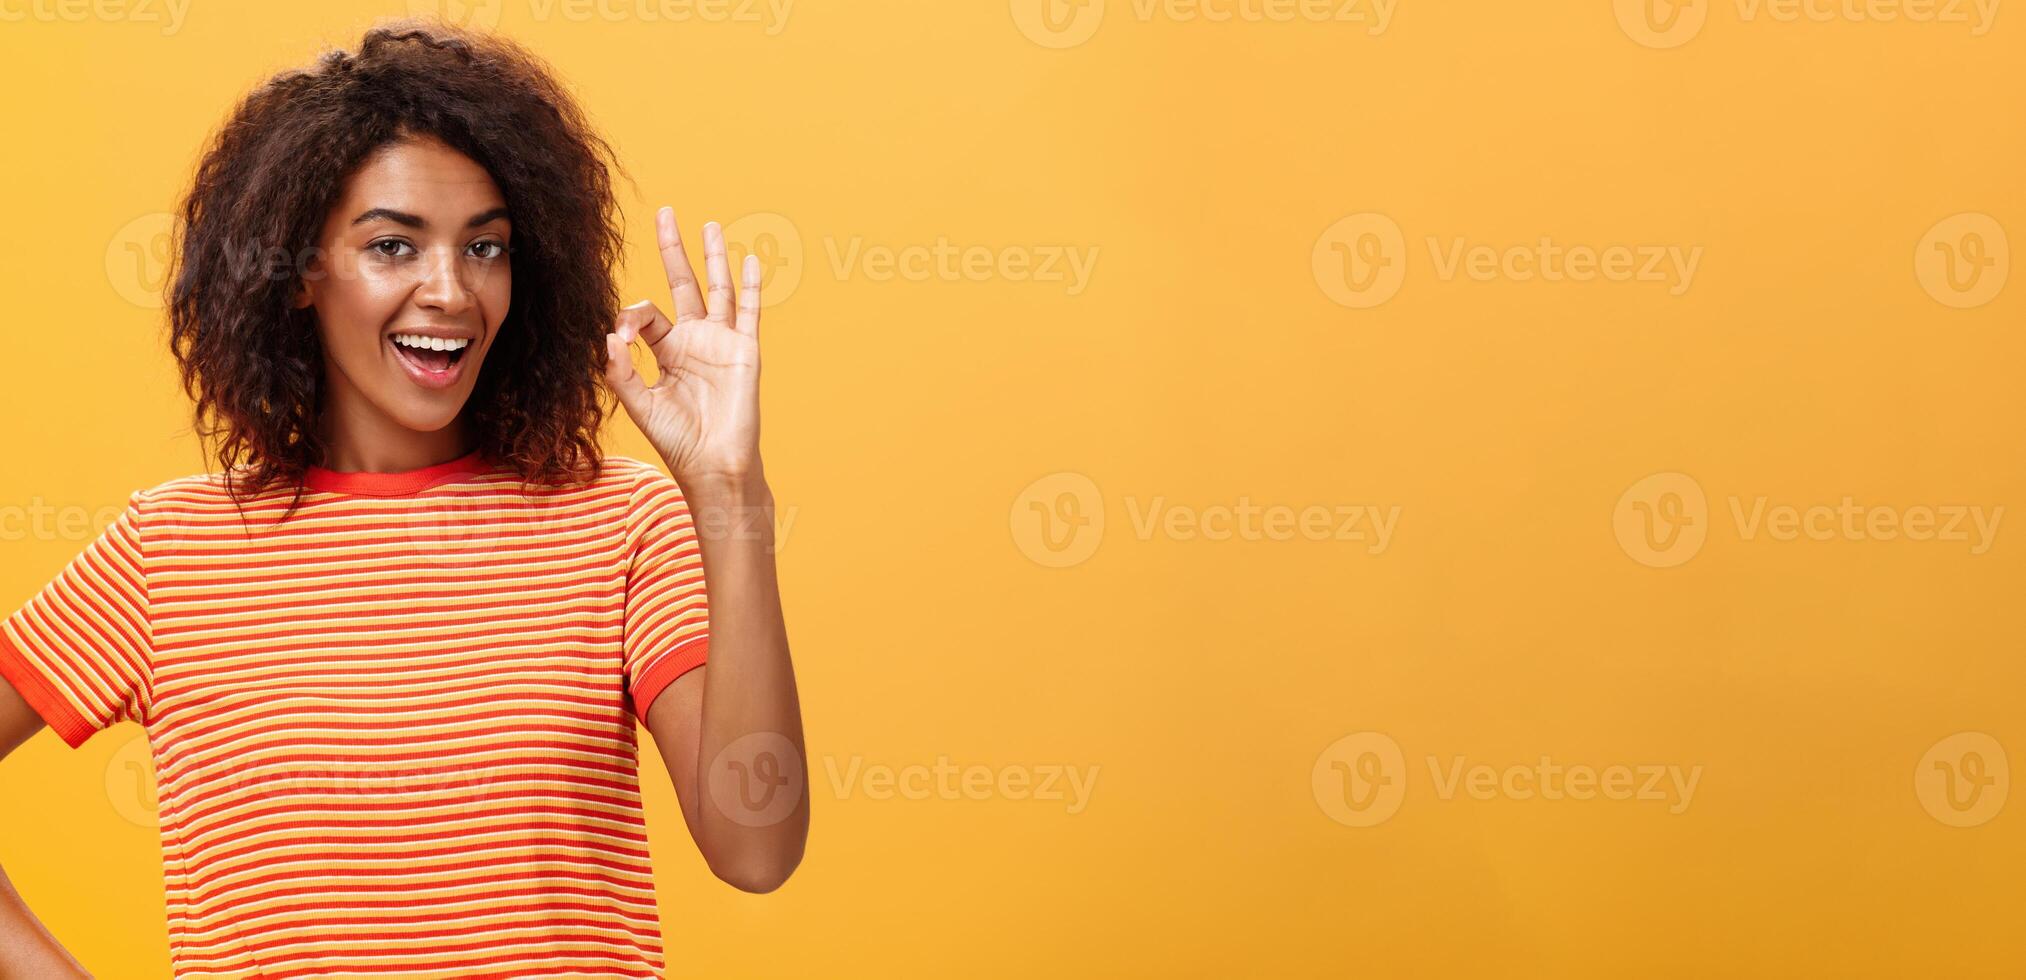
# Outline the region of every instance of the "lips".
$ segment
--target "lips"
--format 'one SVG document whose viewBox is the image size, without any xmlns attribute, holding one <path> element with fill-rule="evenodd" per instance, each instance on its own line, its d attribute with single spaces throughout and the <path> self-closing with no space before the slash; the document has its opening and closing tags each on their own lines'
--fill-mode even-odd
<svg viewBox="0 0 2026 980">
<path fill-rule="evenodd" d="M 470 346 L 457 352 L 420 350 L 395 343 L 390 336 L 385 342 L 410 379 L 419 386 L 434 389 L 446 388 L 456 384 L 462 375 L 464 355 L 469 352 Z"/>
</svg>

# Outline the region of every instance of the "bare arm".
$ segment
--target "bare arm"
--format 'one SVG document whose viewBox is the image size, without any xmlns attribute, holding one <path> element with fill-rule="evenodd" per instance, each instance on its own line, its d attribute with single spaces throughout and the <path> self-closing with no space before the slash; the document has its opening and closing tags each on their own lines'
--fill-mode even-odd
<svg viewBox="0 0 2026 980">
<path fill-rule="evenodd" d="M 768 892 L 783 884 L 802 858 L 809 825 L 806 758 L 796 689 L 773 560 L 773 500 L 763 481 L 754 486 L 684 488 L 698 528 L 699 540 L 711 608 L 710 664 L 687 672 L 658 696 L 648 710 L 647 723 L 677 790 L 686 823 L 715 874 L 744 891 Z"/>
<path fill-rule="evenodd" d="M 704 236 L 708 299 L 699 289 L 671 208 L 657 211 L 657 236 L 675 310 L 673 321 L 648 300 L 621 309 L 607 342 L 606 381 L 666 464 L 690 509 L 700 549 L 710 613 L 709 665 L 690 670 L 656 697 L 645 718 L 674 781 L 692 835 L 716 875 L 745 891 L 766 892 L 781 886 L 801 861 L 810 822 L 806 752 L 774 561 L 774 502 L 760 459 L 759 414 L 761 262 L 749 253 L 736 291 L 722 227 L 708 222 Z M 636 340 L 648 344 L 660 373 L 650 387 L 636 370 L 630 352 Z"/>
<path fill-rule="evenodd" d="M 0 867 L 0 980 L 20 978 L 89 978 L 90 974 L 57 941 L 28 908 Z M 0 761 L 44 727 L 44 721 L 24 700 L 9 682 L 0 678 Z"/>
</svg>

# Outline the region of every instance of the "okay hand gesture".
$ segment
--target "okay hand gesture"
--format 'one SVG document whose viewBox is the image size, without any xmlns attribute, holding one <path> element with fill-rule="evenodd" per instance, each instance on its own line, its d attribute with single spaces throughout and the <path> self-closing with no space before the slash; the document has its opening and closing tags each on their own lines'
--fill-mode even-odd
<svg viewBox="0 0 2026 980">
<path fill-rule="evenodd" d="M 760 477 L 758 398 L 759 368 L 760 263 L 755 255 L 746 256 L 736 304 L 722 228 L 713 221 L 703 227 L 708 296 L 700 295 L 671 207 L 656 212 L 659 247 L 676 315 L 672 322 L 650 299 L 622 308 L 607 339 L 606 380 L 627 412 L 662 457 L 677 482 L 688 487 L 705 480 L 747 480 Z M 651 386 L 636 372 L 630 352 L 635 338 L 645 341 L 655 359 L 659 375 Z"/>
</svg>

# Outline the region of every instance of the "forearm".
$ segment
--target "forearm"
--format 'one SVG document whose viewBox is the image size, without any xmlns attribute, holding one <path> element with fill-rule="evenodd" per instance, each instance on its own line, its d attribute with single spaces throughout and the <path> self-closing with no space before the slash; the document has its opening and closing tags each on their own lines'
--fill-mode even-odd
<svg viewBox="0 0 2026 980">
<path fill-rule="evenodd" d="M 4 870 L 0 867 L 0 978 L 89 978 L 90 974 L 59 943 L 33 914 L 11 883 Z"/>
<path fill-rule="evenodd" d="M 709 597 L 711 636 L 695 768 L 699 844 L 720 874 L 748 891 L 769 891 L 784 881 L 801 860 L 809 823 L 807 767 L 799 705 L 774 562 L 774 500 L 763 476 L 746 479 L 698 481 L 683 488 L 695 523 Z"/>
</svg>

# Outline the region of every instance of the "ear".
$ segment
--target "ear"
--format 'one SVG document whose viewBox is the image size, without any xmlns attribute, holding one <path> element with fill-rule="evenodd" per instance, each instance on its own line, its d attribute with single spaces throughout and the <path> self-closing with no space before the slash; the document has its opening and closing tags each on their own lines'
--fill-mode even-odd
<svg viewBox="0 0 2026 980">
<path fill-rule="evenodd" d="M 295 283 L 291 302 L 293 309 L 303 309 L 313 305 L 315 297 L 308 282 L 304 279 L 299 277 Z"/>
</svg>

